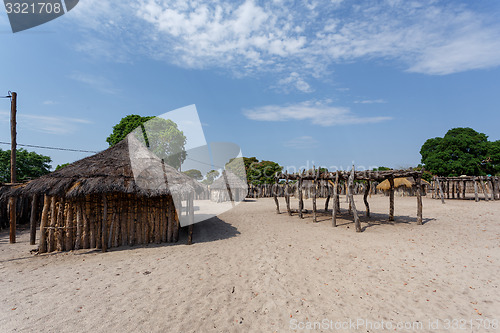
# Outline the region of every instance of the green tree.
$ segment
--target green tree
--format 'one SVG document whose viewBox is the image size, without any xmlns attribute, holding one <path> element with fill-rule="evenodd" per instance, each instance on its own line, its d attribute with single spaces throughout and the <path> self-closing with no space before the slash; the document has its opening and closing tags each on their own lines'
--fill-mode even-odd
<svg viewBox="0 0 500 333">
<path fill-rule="evenodd" d="M 392 170 L 392 169 L 387 167 L 381 166 L 377 168 L 374 168 L 371 170 L 376 171 L 383 171 Z"/>
<path fill-rule="evenodd" d="M 21 182 L 40 177 L 41 176 L 50 173 L 51 164 L 51 158 L 47 156 L 41 155 L 34 152 L 29 152 L 24 149 L 16 150 L 16 161 L 17 181 Z M 0 149 L 0 182 L 10 182 L 10 150 L 5 151 Z"/>
<path fill-rule="evenodd" d="M 283 168 L 278 163 L 271 161 L 260 161 L 255 157 L 251 157 L 249 158 L 243 157 L 243 163 L 241 163 L 241 158 L 231 159 L 226 165 L 226 169 L 232 172 L 241 177 L 242 173 L 242 167 L 244 166 L 245 169 L 247 182 L 250 184 L 271 184 L 275 182 L 275 177 L 276 172 L 281 172 Z"/>
<path fill-rule="evenodd" d="M 214 182 L 215 178 L 216 178 L 221 174 L 216 170 L 210 170 L 206 175 L 206 179 L 201 182 L 205 184 L 207 185 L 211 185 Z"/>
<path fill-rule="evenodd" d="M 113 127 L 113 131 L 106 140 L 110 146 L 113 146 L 121 141 L 130 133 L 142 125 L 146 122 L 154 118 L 153 116 L 147 116 L 143 117 L 138 115 L 129 115 L 121 119 L 122 120 L 118 124 Z"/>
<path fill-rule="evenodd" d="M 69 165 L 71 163 L 63 163 L 65 164 L 58 165 L 56 166 L 55 171 L 59 171 L 58 170 L 63 168 Z"/>
<path fill-rule="evenodd" d="M 179 170 L 187 155 L 184 148 L 187 140 L 183 132 L 179 130 L 177 124 L 171 120 L 157 117 L 143 117 L 136 115 L 129 115 L 121 119 L 118 124 L 113 127 L 113 133 L 105 140 L 112 146 L 124 139 L 129 133 L 134 132 L 138 138 L 146 144 L 150 150 L 160 158 L 165 160 L 167 164 Z"/>
<path fill-rule="evenodd" d="M 500 150 L 498 150 L 499 143 L 493 142 L 489 142 L 487 136 L 470 128 L 455 128 L 449 130 L 443 138 L 439 137 L 428 139 L 421 148 L 420 152 L 422 157 L 421 161 L 424 165 L 425 169 L 436 175 L 443 176 L 476 175 L 484 175 L 488 173 L 492 174 L 499 172 L 500 160 Z"/>
<path fill-rule="evenodd" d="M 203 179 L 203 175 L 202 175 L 201 171 L 195 169 L 191 169 L 189 170 L 183 172 L 183 173 L 192 178 L 197 180 L 201 180 Z"/>
</svg>

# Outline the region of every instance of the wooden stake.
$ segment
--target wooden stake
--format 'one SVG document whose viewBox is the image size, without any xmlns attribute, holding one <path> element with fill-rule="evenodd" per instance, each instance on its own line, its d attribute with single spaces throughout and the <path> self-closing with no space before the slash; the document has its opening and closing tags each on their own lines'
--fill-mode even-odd
<svg viewBox="0 0 500 333">
<path fill-rule="evenodd" d="M 275 181 L 276 182 L 273 186 L 273 197 L 275 202 L 276 208 L 276 213 L 279 214 L 280 214 L 278 198 L 277 197 L 278 186 L 277 181 L 278 183 L 278 179 L 276 176 Z"/>
<path fill-rule="evenodd" d="M 38 209 L 38 192 L 33 195 L 31 208 L 30 223 L 30 245 L 35 245 L 36 241 L 36 232 L 37 222 L 36 217 Z"/>
<path fill-rule="evenodd" d="M 58 205 L 57 221 L 56 226 L 57 227 L 56 231 L 56 250 L 59 251 L 63 251 L 64 247 L 64 238 L 65 234 L 64 225 L 64 214 L 65 202 L 64 198 L 60 198 Z"/>
<path fill-rule="evenodd" d="M 303 175 L 302 172 L 299 176 L 298 188 L 299 196 L 299 216 L 302 220 L 303 216 L 303 210 L 304 206 L 303 199 L 303 193 L 302 189 L 303 179 L 302 180 Z"/>
<path fill-rule="evenodd" d="M 285 193 L 285 198 L 287 210 L 288 215 L 291 216 L 292 214 L 290 207 L 290 192 L 289 177 L 288 172 L 286 172 L 286 176 Z"/>
<path fill-rule="evenodd" d="M 48 238 L 48 251 L 49 253 L 54 251 L 55 249 L 55 244 L 54 233 L 56 222 L 57 217 L 56 212 L 56 207 L 57 197 L 53 196 L 51 201 L 50 212 L 50 226 Z"/>
<path fill-rule="evenodd" d="M 443 204 L 445 204 L 444 198 L 444 194 L 442 189 L 441 184 L 439 181 L 438 177 L 435 177 L 436 184 L 438 185 L 439 193 L 442 203 Z"/>
<path fill-rule="evenodd" d="M 74 246 L 73 239 L 73 212 L 72 203 L 68 201 L 66 212 L 66 221 L 65 225 L 66 229 L 65 246 L 65 250 L 68 251 L 73 250 Z"/>
<path fill-rule="evenodd" d="M 314 179 L 312 188 L 313 194 L 313 223 L 316 223 L 317 221 L 316 203 L 317 191 L 317 181 L 319 170 L 318 168 L 318 171 L 314 170 L 315 174 L 315 178 Z"/>
<path fill-rule="evenodd" d="M 348 187 L 349 191 L 349 199 L 352 209 L 356 231 L 356 232 L 360 232 L 362 231 L 359 218 L 354 200 L 353 191 L 354 193 L 353 187 L 354 185 L 355 169 L 353 165 L 352 169 L 351 174 L 349 178 L 349 183 Z"/>
<path fill-rule="evenodd" d="M 17 216 L 16 211 L 17 202 L 17 198 L 12 196 L 13 197 L 9 197 L 8 201 L 9 221 L 10 226 L 9 239 L 11 244 L 16 243 L 16 225 L 17 221 L 16 220 Z"/>
<path fill-rule="evenodd" d="M 417 194 L 416 192 L 417 200 L 417 223 L 418 225 L 422 225 L 423 221 L 422 220 L 422 195 L 421 176 L 419 176 L 415 178 L 416 188 Z"/>
<path fill-rule="evenodd" d="M 106 194 L 102 195 L 103 206 L 102 225 L 102 229 L 101 234 L 102 238 L 101 242 L 102 248 L 102 252 L 106 252 L 107 250 L 107 231 L 108 211 L 108 204 Z"/>
<path fill-rule="evenodd" d="M 47 252 L 46 236 L 47 236 L 46 230 L 47 222 L 48 224 L 48 219 L 49 207 L 51 199 L 48 195 L 44 195 L 44 203 L 41 216 L 40 229 L 39 251 L 39 253 L 43 253 Z"/>
<path fill-rule="evenodd" d="M 74 245 L 75 250 L 79 250 L 81 248 L 82 242 L 82 236 L 83 230 L 82 223 L 83 225 L 82 216 L 82 209 L 81 205 L 79 201 L 75 201 L 76 213 L 76 232 L 75 247 Z"/>
<path fill-rule="evenodd" d="M 477 183 L 477 179 L 475 176 L 473 180 L 474 184 L 475 200 L 477 202 L 479 202 L 478 189 Z"/>
<path fill-rule="evenodd" d="M 368 182 L 365 184 L 364 194 L 363 199 L 365 204 L 366 210 L 366 217 L 370 217 L 370 209 L 369 204 L 367 199 L 370 189 L 371 182 L 370 181 L 366 181 Z"/>
<path fill-rule="evenodd" d="M 337 226 L 336 219 L 336 217 L 337 213 L 339 196 L 338 195 L 338 183 L 339 175 L 337 170 L 336 174 L 335 183 L 333 187 L 333 199 L 332 218 L 332 226 L 335 227 Z"/>
<path fill-rule="evenodd" d="M 11 177 L 10 182 L 13 184 L 17 182 L 16 171 L 17 173 L 16 162 L 16 158 L 17 148 L 16 137 L 17 133 L 16 128 L 17 121 L 16 123 L 17 101 L 17 93 L 12 91 L 11 96 L 11 116 L 10 120 L 11 130 L 11 150 L 10 171 Z M 14 241 L 15 244 L 15 238 Z"/>
<path fill-rule="evenodd" d="M 390 184 L 390 206 L 389 217 L 389 221 L 394 221 L 394 180 L 392 177 L 388 179 Z"/>
</svg>

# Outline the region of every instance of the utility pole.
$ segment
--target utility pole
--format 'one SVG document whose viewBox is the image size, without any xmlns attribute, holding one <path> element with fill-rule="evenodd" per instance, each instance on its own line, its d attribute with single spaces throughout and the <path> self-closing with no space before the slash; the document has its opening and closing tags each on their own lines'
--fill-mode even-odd
<svg viewBox="0 0 500 333">
<path fill-rule="evenodd" d="M 12 91 L 11 96 L 11 119 L 10 117 L 11 130 L 11 183 L 16 183 L 17 179 L 16 174 L 16 133 L 17 135 L 16 128 L 16 123 L 17 101 L 17 93 Z"/>
</svg>

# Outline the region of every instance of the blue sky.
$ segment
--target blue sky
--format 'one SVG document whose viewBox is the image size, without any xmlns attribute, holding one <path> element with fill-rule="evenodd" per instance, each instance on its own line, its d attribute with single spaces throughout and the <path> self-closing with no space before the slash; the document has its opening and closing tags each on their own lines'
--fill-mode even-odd
<svg viewBox="0 0 500 333">
<path fill-rule="evenodd" d="M 120 119 L 128 114 L 157 115 L 192 104 L 196 105 L 207 141 L 229 141 L 240 145 L 244 155 L 276 161 L 285 166 L 319 166 L 347 168 L 354 162 L 358 167 L 387 166 L 395 168 L 413 166 L 420 162 L 420 146 L 429 138 L 444 135 L 449 128 L 467 126 L 487 134 L 491 140 L 499 140 L 500 70 L 500 2 L 496 0 L 473 1 L 395 0 L 363 1 L 334 0 L 324 1 L 179 1 L 129 1 L 82 0 L 66 15 L 36 28 L 12 34 L 5 11 L 0 14 L 1 63 L 0 78 L 0 95 L 10 90 L 18 92 L 18 143 L 98 151 L 107 148 L 106 138 Z M 0 100 L 0 141 L 10 142 L 9 100 Z M 55 165 L 80 159 L 89 154 L 30 149 L 51 156 Z"/>
</svg>

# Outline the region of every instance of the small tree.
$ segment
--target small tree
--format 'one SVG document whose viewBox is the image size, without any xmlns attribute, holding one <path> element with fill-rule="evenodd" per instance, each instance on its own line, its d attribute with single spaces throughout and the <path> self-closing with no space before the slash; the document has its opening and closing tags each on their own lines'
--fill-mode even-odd
<svg viewBox="0 0 500 333">
<path fill-rule="evenodd" d="M 201 182 L 205 184 L 207 185 L 211 185 L 214 182 L 215 178 L 216 178 L 221 174 L 216 170 L 210 170 L 206 175 L 206 179 Z"/>
<path fill-rule="evenodd" d="M 203 175 L 202 175 L 201 171 L 195 169 L 191 169 L 189 170 L 183 172 L 183 173 L 192 178 L 197 180 L 201 180 L 203 179 Z"/>
<path fill-rule="evenodd" d="M 50 166 L 51 158 L 34 152 L 29 152 L 24 149 L 16 150 L 16 162 L 17 180 L 21 182 L 39 177 L 49 173 L 50 173 L 51 164 Z M 0 149 L 0 182 L 10 182 L 10 150 L 4 151 Z"/>
</svg>

